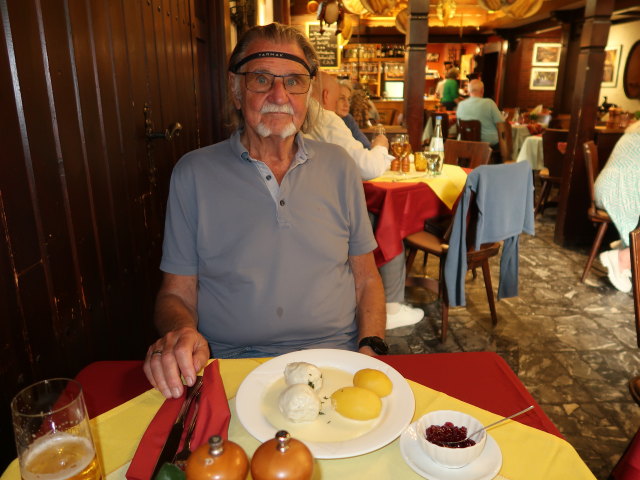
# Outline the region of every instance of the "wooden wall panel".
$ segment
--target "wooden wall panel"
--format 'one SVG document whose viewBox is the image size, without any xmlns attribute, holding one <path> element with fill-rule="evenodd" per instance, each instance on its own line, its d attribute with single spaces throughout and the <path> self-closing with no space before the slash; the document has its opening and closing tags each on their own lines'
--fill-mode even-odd
<svg viewBox="0 0 640 480">
<path fill-rule="evenodd" d="M 223 63 L 230 46 L 220 42 L 214 51 L 208 38 L 201 39 L 208 53 L 195 60 L 195 24 L 192 0 L 0 0 L 0 93 L 2 147 L 0 185 L 0 365 L 0 380 L 5 387 L 0 395 L 0 408 L 7 413 L 9 400 L 22 386 L 49 376 L 73 376 L 87 363 L 101 359 L 142 358 L 155 333 L 152 324 L 153 301 L 160 281 L 159 267 L 166 200 L 172 168 L 183 154 L 214 138 L 212 131 L 221 129 L 219 116 L 203 118 L 197 98 L 211 98 L 212 85 L 199 79 L 212 78 L 209 65 Z M 172 141 L 146 139 L 144 105 L 150 105 L 154 131 L 163 132 L 172 122 L 180 122 L 184 130 Z M 0 443 L 13 446 L 9 418 L 0 415 Z M 0 470 L 14 454 L 11 448 L 0 450 Z M 205 17 L 202 32 L 212 33 Z"/>
<path fill-rule="evenodd" d="M 550 33 L 558 33 L 553 35 L 534 37 L 524 37 L 512 42 L 508 57 L 501 107 L 519 107 L 524 110 L 541 104 L 549 108 L 553 106 L 555 90 L 533 90 L 529 88 L 532 67 L 532 56 L 535 43 L 560 43 L 560 29 Z"/>
</svg>

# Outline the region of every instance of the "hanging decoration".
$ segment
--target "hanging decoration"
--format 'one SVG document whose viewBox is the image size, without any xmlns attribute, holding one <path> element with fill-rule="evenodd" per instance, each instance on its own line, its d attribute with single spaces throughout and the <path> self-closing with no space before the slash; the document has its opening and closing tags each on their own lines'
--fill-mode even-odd
<svg viewBox="0 0 640 480">
<path fill-rule="evenodd" d="M 444 26 L 448 25 L 450 19 L 454 18 L 456 11 L 457 5 L 455 0 L 438 0 L 438 3 L 436 7 L 436 13 L 439 19 L 442 20 Z"/>
<path fill-rule="evenodd" d="M 396 0 L 360 0 L 364 7 L 370 12 L 375 15 L 382 16 L 390 16 L 396 4 Z"/>
<path fill-rule="evenodd" d="M 317 10 L 317 16 L 320 26 L 320 33 L 324 32 L 324 24 L 329 25 L 337 23 L 336 35 L 341 33 L 341 25 L 342 27 L 345 14 L 345 9 L 340 0 L 324 0 L 319 3 Z M 309 10 L 309 3 L 307 7 Z"/>
<path fill-rule="evenodd" d="M 368 12 L 366 8 L 360 0 L 342 0 L 342 3 L 348 12 L 358 15 L 362 15 Z"/>
<path fill-rule="evenodd" d="M 495 12 L 500 11 L 509 16 L 516 18 L 527 18 L 537 13 L 540 9 L 544 0 L 478 0 L 478 5 L 490 12 Z"/>
</svg>

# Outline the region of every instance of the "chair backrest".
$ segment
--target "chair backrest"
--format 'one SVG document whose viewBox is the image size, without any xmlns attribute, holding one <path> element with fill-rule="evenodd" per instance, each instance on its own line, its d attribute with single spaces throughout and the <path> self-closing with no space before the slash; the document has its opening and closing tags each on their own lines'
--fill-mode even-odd
<svg viewBox="0 0 640 480">
<path fill-rule="evenodd" d="M 474 168 L 481 165 L 486 165 L 490 160 L 492 151 L 489 143 L 485 142 L 462 141 L 449 139 L 444 145 L 445 149 L 445 156 L 444 163 L 452 165 L 458 165 L 467 168 Z"/>
<path fill-rule="evenodd" d="M 481 141 L 481 124 L 479 120 L 462 120 L 458 119 L 458 131 L 460 136 L 460 140 L 471 141 Z"/>
<path fill-rule="evenodd" d="M 393 125 L 397 113 L 396 109 L 392 108 L 388 108 L 377 106 L 378 114 L 379 112 L 380 123 L 384 125 Z"/>
<path fill-rule="evenodd" d="M 515 121 L 514 114 L 515 116 L 516 107 L 506 107 L 501 110 L 507 114 L 507 115 L 504 121 L 507 122 Z"/>
<path fill-rule="evenodd" d="M 564 161 L 564 154 L 558 150 L 558 142 L 567 142 L 568 130 L 554 129 L 548 129 L 543 132 L 542 136 L 544 165 L 549 171 L 549 176 L 559 182 L 561 180 Z"/>
<path fill-rule="evenodd" d="M 635 311 L 635 318 L 637 338 L 637 344 L 640 348 L 640 227 L 629 233 L 629 241 L 631 257 L 632 287 Z"/>
<path fill-rule="evenodd" d="M 568 130 L 570 126 L 571 116 L 570 114 L 556 114 L 558 115 L 553 115 L 550 121 L 549 126 L 553 128 L 562 129 L 566 129 Z"/>
<path fill-rule="evenodd" d="M 512 160 L 513 143 L 512 132 L 512 128 L 510 122 L 504 121 L 506 122 L 500 122 L 496 124 L 497 129 L 499 138 L 499 145 L 501 157 L 503 162 L 506 162 Z"/>
<path fill-rule="evenodd" d="M 441 123 L 443 139 L 446 141 L 448 136 L 449 128 L 449 118 L 447 113 L 443 112 L 429 111 L 428 114 L 427 121 L 431 120 L 432 124 L 432 131 L 435 132 L 436 119 L 439 118 L 441 119 Z"/>
<path fill-rule="evenodd" d="M 584 152 L 584 156 L 586 167 L 588 186 L 589 187 L 590 201 L 591 208 L 595 208 L 595 195 L 594 188 L 595 178 L 599 172 L 598 156 L 596 144 L 591 140 L 583 143 Z"/>
</svg>

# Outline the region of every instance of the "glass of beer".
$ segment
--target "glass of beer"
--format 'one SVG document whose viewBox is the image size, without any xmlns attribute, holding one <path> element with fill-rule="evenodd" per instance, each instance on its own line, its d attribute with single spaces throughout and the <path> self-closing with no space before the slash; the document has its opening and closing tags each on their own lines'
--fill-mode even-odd
<svg viewBox="0 0 640 480">
<path fill-rule="evenodd" d="M 101 480 L 103 476 L 90 429 L 88 416 L 80 384 L 75 380 L 60 378 L 41 381 L 25 388 L 14 397 L 11 403 L 13 426 L 22 480 L 32 480 L 46 478 L 52 480 Z"/>
</svg>

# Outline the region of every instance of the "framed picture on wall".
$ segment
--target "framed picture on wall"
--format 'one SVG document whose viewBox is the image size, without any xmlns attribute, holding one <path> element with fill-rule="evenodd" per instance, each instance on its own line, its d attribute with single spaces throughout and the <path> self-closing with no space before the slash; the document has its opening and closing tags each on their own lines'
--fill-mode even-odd
<svg viewBox="0 0 640 480">
<path fill-rule="evenodd" d="M 530 86 L 529 85 L 530 90 L 555 90 L 557 85 L 558 69 L 556 68 L 534 68 L 531 69 Z"/>
<path fill-rule="evenodd" d="M 616 46 L 609 46 L 605 48 L 605 55 L 603 75 L 601 87 L 616 87 L 621 53 L 622 45 L 618 45 Z"/>
<path fill-rule="evenodd" d="M 532 66 L 559 66 L 562 45 L 559 43 L 535 43 L 533 49 Z"/>
<path fill-rule="evenodd" d="M 427 62 L 438 62 L 439 60 L 439 53 L 433 53 L 427 52 L 426 57 Z"/>
</svg>

